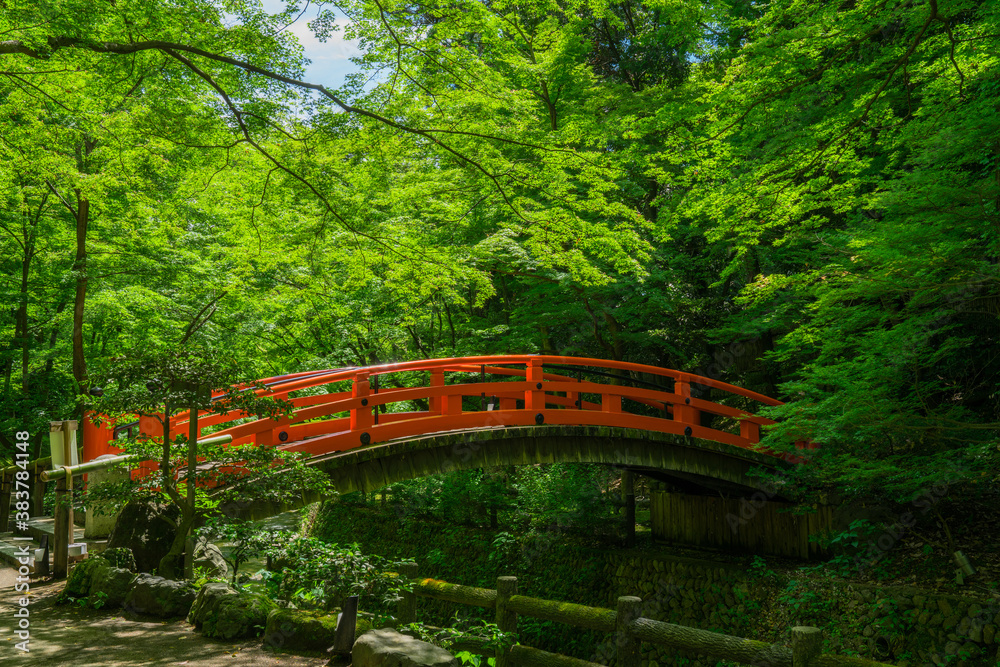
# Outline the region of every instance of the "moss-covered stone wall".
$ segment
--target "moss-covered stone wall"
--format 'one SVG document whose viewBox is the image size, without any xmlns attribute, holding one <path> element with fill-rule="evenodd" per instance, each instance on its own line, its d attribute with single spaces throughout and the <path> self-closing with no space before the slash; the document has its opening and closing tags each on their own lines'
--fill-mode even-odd
<svg viewBox="0 0 1000 667">
<path fill-rule="evenodd" d="M 789 577 L 771 572 L 762 560 L 752 566 L 669 555 L 659 550 L 617 550 L 586 548 L 581 541 L 558 527 L 528 536 L 401 517 L 377 506 L 329 503 L 320 511 L 313 528 L 314 536 L 343 544 L 357 543 L 364 551 L 393 559 L 416 559 L 421 575 L 473 586 L 494 588 L 497 576 L 517 575 L 520 593 L 542 598 L 613 608 L 618 595 L 637 595 L 643 599 L 645 617 L 766 641 L 786 641 L 792 625 L 812 625 L 824 628 L 829 652 L 865 656 L 908 667 L 919 665 L 961 665 L 971 667 L 994 667 L 1000 663 L 1000 603 L 903 587 L 881 588 L 831 580 L 818 575 Z M 614 664 L 614 636 L 572 628 L 556 623 L 523 618 L 518 621 L 521 643 L 606 664 Z M 718 662 L 644 643 L 642 650 L 642 667 L 712 667 Z M 421 599 L 418 616 L 429 624 L 442 625 L 457 612 L 463 617 L 492 619 L 491 612 Z"/>
</svg>

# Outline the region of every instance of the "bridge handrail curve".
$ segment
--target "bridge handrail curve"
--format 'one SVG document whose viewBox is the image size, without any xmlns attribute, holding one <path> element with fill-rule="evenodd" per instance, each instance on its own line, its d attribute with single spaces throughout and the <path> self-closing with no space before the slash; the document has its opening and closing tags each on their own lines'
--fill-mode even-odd
<svg viewBox="0 0 1000 667">
<path fill-rule="evenodd" d="M 782 402 L 749 390 L 691 373 L 630 362 L 557 355 L 487 355 L 423 360 L 295 373 L 271 377 L 256 383 L 268 385 L 255 392 L 287 399 L 292 392 L 349 380 L 352 386 L 342 391 L 291 398 L 296 407 L 294 415 L 274 420 L 257 420 L 225 428 L 217 433 L 233 436 L 233 444 L 253 443 L 315 453 L 338 451 L 395 438 L 464 429 L 537 424 L 625 425 L 631 421 L 649 430 L 711 440 L 744 448 L 753 446 L 760 441 L 760 427 L 775 422 L 738 407 L 724 405 L 693 396 L 692 385 L 706 386 L 771 407 Z M 431 372 L 430 382 L 416 387 L 379 387 L 378 376 L 402 372 Z M 739 423 L 739 434 L 701 424 L 700 413 L 712 414 Z M 406 401 L 427 401 L 428 410 L 383 412 L 379 406 Z M 594 368 L 672 379 L 671 388 L 629 376 L 596 372 Z M 201 426 L 213 426 L 248 416 L 235 411 L 227 415 L 206 414 Z M 647 387 L 596 382 L 582 379 L 589 371 Z M 653 417 L 622 405 L 625 398 L 661 411 L 663 417 Z M 483 380 L 448 384 L 444 373 L 479 374 Z M 189 417 L 187 413 L 173 415 L 171 433 L 185 433 Z M 478 409 L 463 409 L 463 398 L 479 396 L 483 401 Z M 488 381 L 486 375 L 521 377 L 513 381 Z M 490 415 L 484 410 L 485 396 L 491 396 Z M 560 366 L 559 373 L 546 372 L 544 366 Z M 585 395 L 599 395 L 601 403 L 585 399 Z"/>
</svg>

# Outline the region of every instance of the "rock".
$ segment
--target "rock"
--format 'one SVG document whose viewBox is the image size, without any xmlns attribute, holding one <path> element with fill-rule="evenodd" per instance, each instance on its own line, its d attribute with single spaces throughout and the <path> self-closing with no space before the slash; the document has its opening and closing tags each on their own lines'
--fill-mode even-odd
<svg viewBox="0 0 1000 667">
<path fill-rule="evenodd" d="M 285 609 L 274 609 L 268 614 L 264 637 L 264 643 L 272 649 L 278 649 L 312 651 L 325 651 L 333 646 L 339 614 Z M 359 617 L 356 622 L 355 638 L 372 629 L 370 622 Z"/>
<path fill-rule="evenodd" d="M 130 548 L 123 547 L 118 547 L 110 549 L 106 549 L 100 552 L 98 556 L 108 561 L 113 567 L 125 569 L 134 573 L 138 572 L 134 555 Z"/>
<path fill-rule="evenodd" d="M 448 652 L 429 643 L 414 639 L 390 629 L 379 629 L 364 634 L 356 640 L 351 654 L 353 667 L 458 667 L 461 663 L 458 659 Z"/>
<path fill-rule="evenodd" d="M 209 542 L 203 538 L 199 538 L 196 542 L 193 557 L 193 567 L 196 571 L 200 568 L 210 577 L 214 577 L 227 578 L 229 572 L 227 564 L 220 549 L 216 545 Z"/>
<path fill-rule="evenodd" d="M 188 621 L 208 637 L 227 639 L 257 636 L 265 629 L 269 613 L 278 607 L 275 603 L 261 595 L 236 591 L 225 584 L 217 583 L 209 583 L 202 587 L 188 615 Z"/>
<path fill-rule="evenodd" d="M 106 560 L 99 558 L 88 558 L 72 568 L 66 585 L 64 589 L 63 594 L 70 597 L 88 597 L 95 573 L 102 569 L 110 569 L 110 565 Z"/>
<path fill-rule="evenodd" d="M 105 567 L 96 569 L 93 575 L 88 597 L 93 603 L 101 598 L 100 593 L 104 594 L 104 607 L 111 608 L 122 607 L 131 589 L 133 583 L 138 577 L 127 569 L 112 567 Z"/>
<path fill-rule="evenodd" d="M 229 596 L 236 596 L 237 592 L 226 583 L 207 583 L 199 591 L 197 597 L 188 614 L 188 622 L 200 627 L 211 614 L 216 613 L 222 598 Z"/>
<path fill-rule="evenodd" d="M 169 580 L 143 573 L 137 576 L 129 593 L 123 605 L 127 611 L 163 617 L 182 616 L 187 615 L 198 592 L 189 583 Z"/>
<path fill-rule="evenodd" d="M 175 527 L 166 519 L 175 520 L 179 517 L 179 509 L 172 504 L 158 504 L 145 501 L 134 501 L 128 503 L 123 509 L 108 539 L 107 549 L 126 548 L 132 550 L 138 570 L 144 572 L 155 572 L 162 557 L 168 553 L 175 536 Z"/>
<path fill-rule="evenodd" d="M 337 623 L 337 613 L 332 614 L 284 609 L 275 609 L 268 614 L 264 637 L 265 644 L 272 648 L 280 648 L 289 650 L 324 651 L 333 646 Z"/>
</svg>

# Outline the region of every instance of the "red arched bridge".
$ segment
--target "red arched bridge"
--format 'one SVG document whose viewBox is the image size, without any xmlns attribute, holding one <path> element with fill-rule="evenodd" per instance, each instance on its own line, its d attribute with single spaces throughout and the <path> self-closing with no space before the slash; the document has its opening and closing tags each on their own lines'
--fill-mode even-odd
<svg viewBox="0 0 1000 667">
<path fill-rule="evenodd" d="M 761 406 L 781 405 L 776 399 L 702 376 L 641 364 L 564 356 L 508 355 L 439 359 L 298 373 L 263 379 L 265 394 L 292 401 L 295 414 L 278 420 L 258 419 L 225 427 L 212 435 L 232 435 L 234 445 L 251 443 L 311 454 L 334 478 L 339 490 L 364 490 L 442 470 L 519 463 L 567 461 L 611 463 L 638 469 L 672 471 L 693 481 L 712 479 L 743 488 L 753 487 L 748 472 L 753 465 L 777 466 L 789 461 L 754 448 L 760 439 L 760 427 L 774 422 L 753 413 Z M 84 459 L 114 452 L 111 428 L 102 430 L 85 419 Z M 199 426 L 216 428 L 249 417 L 233 412 L 223 415 L 206 414 L 199 417 Z M 150 418 L 114 429 L 115 433 L 131 428 L 155 436 L 163 435 L 159 421 Z M 171 420 L 171 435 L 187 433 L 189 416 L 183 412 Z M 698 398 L 709 393 L 728 404 Z"/>
</svg>

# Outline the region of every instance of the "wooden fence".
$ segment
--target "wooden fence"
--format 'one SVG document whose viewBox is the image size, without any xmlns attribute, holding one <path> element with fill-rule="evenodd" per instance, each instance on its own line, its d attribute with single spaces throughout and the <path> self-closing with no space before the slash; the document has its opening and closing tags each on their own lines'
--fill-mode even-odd
<svg viewBox="0 0 1000 667">
<path fill-rule="evenodd" d="M 642 599 L 626 595 L 618 598 L 616 610 L 541 599 L 518 594 L 516 577 L 499 577 L 495 589 L 484 589 L 417 577 L 417 564 L 401 563 L 398 568 L 400 576 L 412 581 L 412 592 L 404 594 L 398 603 L 397 620 L 400 625 L 416 621 L 416 597 L 422 597 L 496 610 L 496 625 L 503 632 L 516 634 L 519 616 L 559 622 L 578 627 L 615 634 L 616 667 L 640 667 L 640 643 L 646 642 L 757 667 L 893 667 L 885 664 L 857 657 L 822 654 L 822 631 L 816 628 L 799 626 L 791 628 L 791 648 L 641 617 Z M 468 642 L 453 648 L 496 658 L 496 667 L 604 667 L 599 664 L 522 645 L 515 645 L 501 651 L 484 648 L 485 642 Z"/>
<path fill-rule="evenodd" d="M 822 557 L 825 553 L 818 542 L 810 541 L 810 536 L 830 528 L 833 523 L 833 510 L 831 506 L 817 505 L 814 513 L 796 515 L 790 511 L 795 505 L 775 501 L 762 492 L 743 498 L 722 498 L 713 496 L 672 493 L 653 489 L 651 493 L 651 524 L 653 537 L 655 541 L 754 554 L 770 554 L 784 557 L 808 559 Z"/>
</svg>

